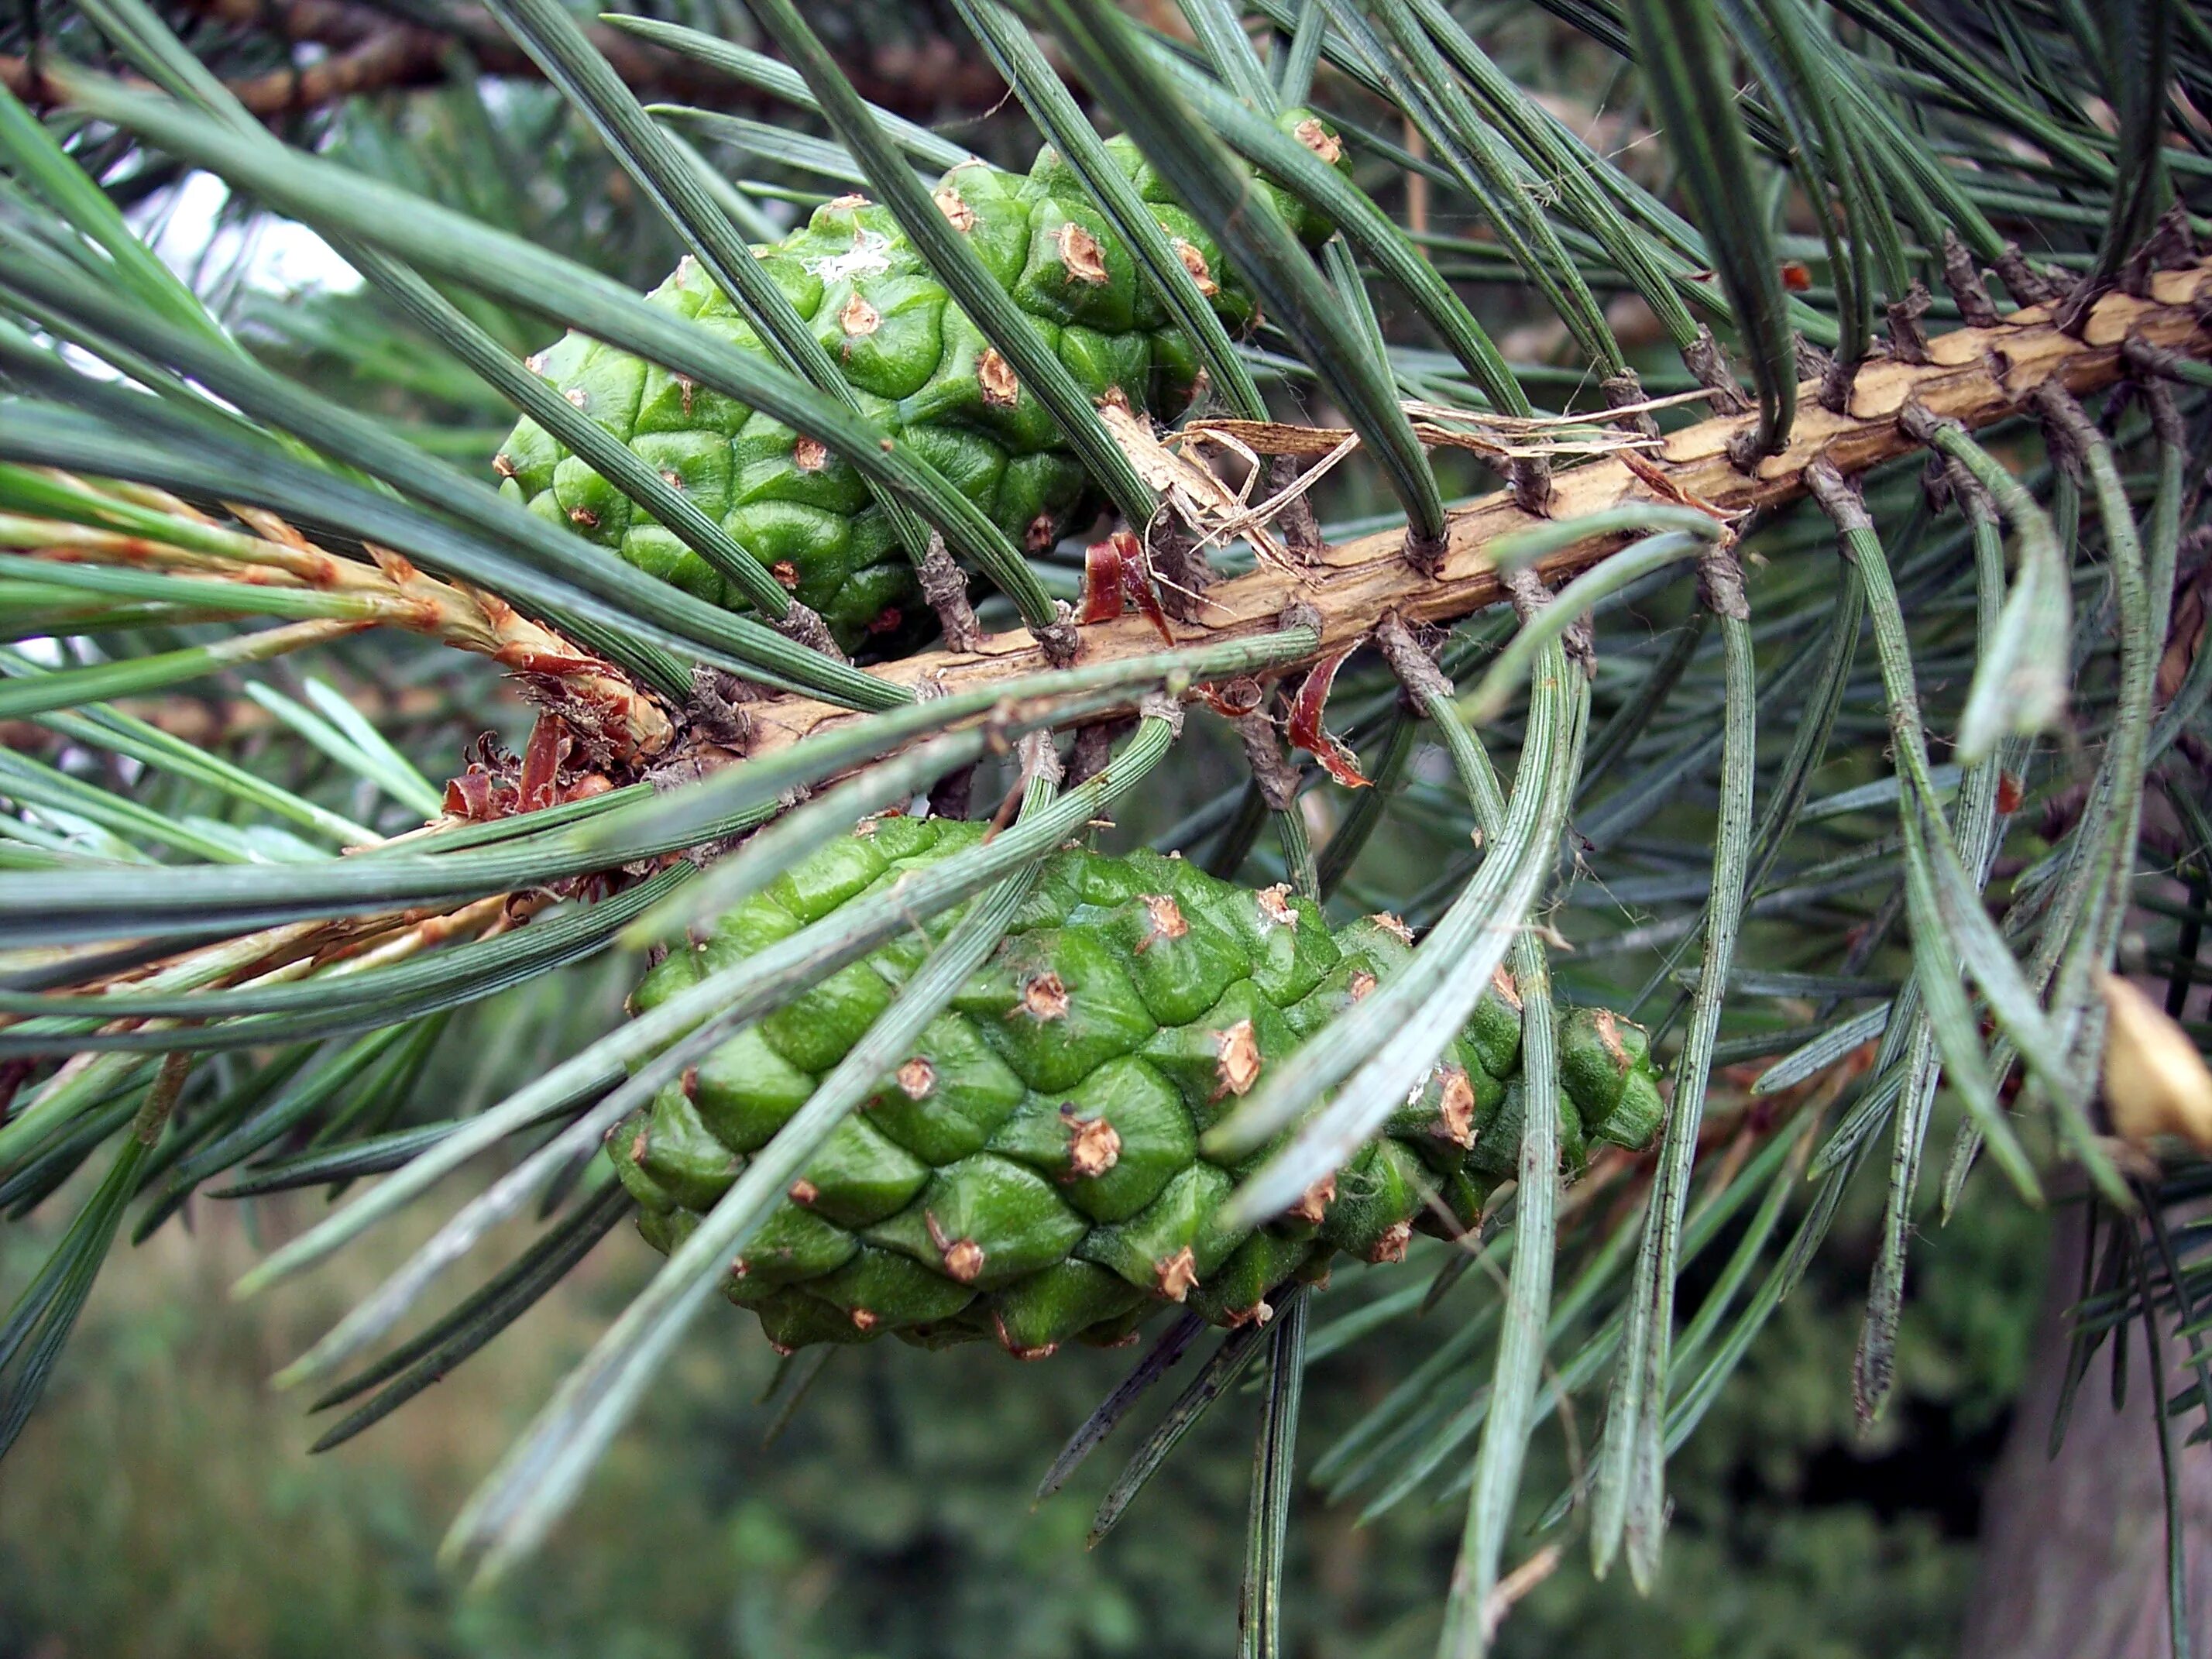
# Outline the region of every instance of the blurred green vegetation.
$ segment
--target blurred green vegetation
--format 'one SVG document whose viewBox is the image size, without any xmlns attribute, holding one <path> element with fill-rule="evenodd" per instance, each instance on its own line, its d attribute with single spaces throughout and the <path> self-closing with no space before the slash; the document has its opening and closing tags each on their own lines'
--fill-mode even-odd
<svg viewBox="0 0 2212 1659">
<path fill-rule="evenodd" d="M 198 1201 L 190 1236 L 173 1224 L 110 1265 L 49 1395 L 0 1483 L 0 1655 L 8 1659 L 305 1659 L 356 1655 L 495 1659 L 781 1659 L 1225 1653 L 1232 1650 L 1254 1401 L 1224 1401 L 1097 1551 L 1083 1547 L 1092 1505 L 1136 1437 L 1128 1425 L 1059 1498 L 1031 1511 L 1032 1486 L 1055 1449 L 1133 1357 L 1080 1350 L 1025 1367 L 982 1348 L 928 1353 L 893 1346 L 838 1352 L 780 1441 L 763 1447 L 774 1355 L 735 1312 L 707 1319 L 548 1550 L 492 1593 L 467 1595 L 435 1565 L 436 1539 L 460 1499 L 655 1261 L 625 1227 L 525 1322 L 447 1382 L 336 1453 L 307 1458 L 312 1428 L 264 1380 L 415 1241 L 398 1235 L 286 1297 L 240 1307 L 226 1288 L 272 1234 L 296 1229 L 323 1200 L 310 1195 L 256 1208 Z M 1872 1659 L 1948 1652 L 1971 1580 L 1977 1501 L 2023 1368 L 2044 1255 L 2043 1222 L 1992 1193 L 1945 1228 L 1924 1216 L 1892 1411 L 1869 1437 L 1855 1430 L 1847 1377 L 1877 1216 L 1852 1215 L 1671 1471 L 1675 1513 L 1662 1585 L 1647 1602 L 1620 1575 L 1594 1583 L 1578 1535 L 1506 1626 L 1503 1654 Z M 1368 1525 L 1307 1492 L 1292 1526 L 1291 1652 L 1317 1659 L 1427 1654 L 1461 1518 L 1459 1498 L 1423 1493 Z M 1310 1461 L 1432 1346 L 1465 1291 L 1430 1322 L 1405 1321 L 1313 1369 L 1300 1457 Z M 1564 1425 L 1539 1439 L 1531 1522 L 1571 1468 Z M 35 1229 L 7 1239 L 0 1282 L 19 1282 L 45 1242 Z M 1382 1273 L 1340 1274 L 1316 1318 L 1352 1305 Z"/>
</svg>

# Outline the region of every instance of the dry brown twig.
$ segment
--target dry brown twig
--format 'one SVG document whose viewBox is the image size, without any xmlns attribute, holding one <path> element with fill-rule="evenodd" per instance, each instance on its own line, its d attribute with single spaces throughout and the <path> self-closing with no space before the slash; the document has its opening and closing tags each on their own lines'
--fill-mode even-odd
<svg viewBox="0 0 2212 1659">
<path fill-rule="evenodd" d="M 515 896 L 495 895 L 449 910 L 425 908 L 283 924 L 237 940 L 187 950 L 115 973 L 93 975 L 68 985 L 70 995 L 132 992 L 161 973 L 222 951 L 234 957 L 237 965 L 209 982 L 210 988 L 263 988 L 295 981 L 325 971 L 338 975 L 396 963 L 459 939 L 479 939 L 506 931 L 527 916 L 517 913 Z M 99 1028 L 106 1032 L 172 1029 L 184 1023 L 175 1018 L 119 1018 Z M 63 1077 L 93 1057 L 88 1051 L 64 1066 Z M 15 1024 L 32 1015 L 0 1014 L 0 1027 Z"/>
<path fill-rule="evenodd" d="M 589 748 L 616 762 L 642 762 L 666 750 L 675 732 L 668 714 L 624 675 L 489 592 L 425 573 L 396 553 L 371 545 L 368 560 L 341 556 L 316 545 L 276 516 L 244 506 L 232 511 L 254 534 L 228 531 L 180 499 L 156 491 L 132 488 L 130 497 L 167 514 L 195 520 L 221 550 L 195 550 L 95 526 L 16 519 L 0 520 L 0 545 L 28 560 L 154 568 L 206 580 L 340 594 L 362 602 L 368 621 L 295 624 L 336 634 L 373 623 L 397 627 L 493 659 L 517 678 L 534 702 L 559 710 Z"/>
</svg>

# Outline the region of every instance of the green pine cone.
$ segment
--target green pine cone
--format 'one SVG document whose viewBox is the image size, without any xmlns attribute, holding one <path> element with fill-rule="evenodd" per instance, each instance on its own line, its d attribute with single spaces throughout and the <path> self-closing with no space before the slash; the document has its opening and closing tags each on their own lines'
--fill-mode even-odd
<svg viewBox="0 0 2212 1659">
<path fill-rule="evenodd" d="M 1280 1218 L 1247 1236 L 1223 1232 L 1214 1216 L 1241 1173 L 1205 1157 L 1200 1139 L 1279 1059 L 1395 969 L 1410 952 L 1409 933 L 1392 917 L 1365 918 L 1331 933 L 1318 907 L 1280 887 L 1252 893 L 1150 850 L 1115 858 L 1074 849 L 1051 855 L 1006 938 L 870 1100 L 839 1127 L 733 1265 L 724 1287 L 781 1347 L 868 1340 L 888 1332 L 923 1345 L 991 1338 L 1020 1358 L 1040 1358 L 1069 1338 L 1113 1343 L 1167 1302 L 1185 1303 L 1224 1327 L 1267 1317 L 1267 1296 L 1292 1278 L 1317 1275 L 1336 1252 L 1378 1263 L 1402 1256 L 1413 1229 L 1453 1237 L 1474 1223 L 1491 1190 L 1517 1170 L 1522 1121 L 1520 1000 L 1502 970 L 1461 1038 L 1373 1144 Z M 640 1231 L 662 1251 L 672 1250 L 891 1000 L 965 906 L 830 976 L 794 1003 L 738 1031 L 608 1135 L 614 1170 L 642 1207 Z M 632 1000 L 640 1012 L 914 868 L 976 845 L 982 824 L 890 817 L 826 847 L 650 970 Z M 1601 1008 L 1560 1014 L 1562 1165 L 1577 1172 L 1593 1140 L 1641 1148 L 1655 1133 L 1662 1111 L 1643 1030 Z"/>
<path fill-rule="evenodd" d="M 1090 483 L 1048 412 L 957 307 L 886 209 L 850 195 L 818 207 L 804 230 L 754 252 L 848 379 L 865 413 L 925 456 L 1021 547 L 1048 547 L 1076 514 Z M 852 648 L 868 633 L 896 634 L 919 592 L 911 565 L 855 468 L 766 415 L 581 334 L 571 333 L 532 362 L 533 368 L 695 501 Z M 1200 361 L 1121 242 L 1055 151 L 1046 149 L 1024 179 L 972 161 L 945 175 L 934 199 L 1094 401 L 1115 395 L 1163 421 L 1181 411 L 1195 390 Z M 517 425 L 495 462 L 506 495 L 612 549 L 631 564 L 713 603 L 738 607 L 743 599 L 704 561 L 529 418 Z M 1231 330 L 1251 327 L 1258 305 L 1212 239 L 1125 139 L 1108 145 Z M 681 313 L 747 352 L 764 349 L 733 305 L 689 257 L 647 299 Z M 1288 193 L 1263 181 L 1261 190 L 1302 238 L 1317 244 L 1331 228 Z M 1297 111 L 1284 117 L 1287 129 L 1334 162 L 1341 147 L 1318 118 Z"/>
</svg>

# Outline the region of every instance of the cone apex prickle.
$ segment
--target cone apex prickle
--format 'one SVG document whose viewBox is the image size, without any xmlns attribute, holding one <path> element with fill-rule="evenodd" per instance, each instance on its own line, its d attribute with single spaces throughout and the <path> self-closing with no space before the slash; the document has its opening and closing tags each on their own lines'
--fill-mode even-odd
<svg viewBox="0 0 2212 1659">
<path fill-rule="evenodd" d="M 1377 1139 L 1257 1232 L 1228 1233 L 1215 1219 L 1236 1176 L 1201 1152 L 1201 1137 L 1267 1070 L 1406 959 L 1408 936 L 1394 919 L 1363 919 L 1332 931 L 1319 908 L 1285 888 L 1244 890 L 1149 850 L 1112 858 L 1074 848 L 1049 855 L 1006 937 L 862 1106 L 831 1134 L 732 1266 L 724 1288 L 782 1348 L 896 1336 L 923 1346 L 986 1339 L 1022 1358 L 1042 1358 L 1070 1340 L 1115 1344 L 1153 1310 L 1177 1303 L 1226 1328 L 1261 1321 L 1281 1285 L 1322 1277 L 1334 1254 L 1380 1264 L 1403 1259 L 1416 1231 L 1449 1236 L 1474 1224 L 1495 1184 L 1517 1172 L 1526 1106 L 1518 1069 L 1522 1010 L 1503 980 Z M 927 945 L 904 939 L 834 974 L 789 1006 L 729 1036 L 606 1139 L 609 1158 L 642 1208 L 639 1230 L 659 1249 L 675 1248 L 888 1006 Z M 919 866 L 976 846 L 985 825 L 891 817 L 824 847 L 653 967 L 631 999 L 637 1012 Z M 1592 1138 L 1640 1146 L 1657 1127 L 1660 1101 L 1643 1030 L 1607 1010 L 1575 1008 L 1559 1015 L 1562 1163 L 1571 1175 Z"/>
</svg>

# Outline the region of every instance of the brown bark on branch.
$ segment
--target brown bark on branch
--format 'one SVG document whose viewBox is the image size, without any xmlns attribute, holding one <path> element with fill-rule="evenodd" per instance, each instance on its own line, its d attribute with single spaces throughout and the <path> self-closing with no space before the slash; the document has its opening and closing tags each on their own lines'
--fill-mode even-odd
<svg viewBox="0 0 2212 1659">
<path fill-rule="evenodd" d="M 323 46 L 331 54 L 321 61 L 231 81 L 228 88 L 250 112 L 266 119 L 327 106 L 353 94 L 417 89 L 443 84 L 456 70 L 455 48 L 465 48 L 477 73 L 503 77 L 538 78 L 539 68 L 482 10 L 455 7 L 445 27 L 433 28 L 342 0 L 187 0 L 191 9 L 211 21 L 242 29 L 272 33 L 287 44 Z M 1005 84 L 981 56 L 963 53 L 948 39 L 878 43 L 846 64 L 855 85 L 869 100 L 911 118 L 929 119 L 952 111 L 982 112 L 1005 97 Z M 718 109 L 788 114 L 784 102 L 619 31 L 595 24 L 586 30 L 595 45 L 641 99 L 691 102 Z M 0 55 L 0 83 L 35 108 L 53 102 L 24 58 Z"/>
<path fill-rule="evenodd" d="M 1930 339 L 1925 364 L 1887 359 L 1863 366 L 1843 410 L 1828 411 L 1805 389 L 1790 444 L 1747 474 L 1730 460 L 1731 447 L 1757 417 L 1711 419 L 1677 432 L 1649 457 L 1603 458 L 1555 473 L 1550 518 L 1567 520 L 1631 501 L 1688 501 L 1731 514 L 1784 505 L 1804 493 L 1804 470 L 1820 459 L 1849 477 L 1917 448 L 1898 420 L 1908 403 L 1975 429 L 2026 411 L 2037 388 L 2053 380 L 2079 395 L 2109 386 L 2126 374 L 2122 348 L 2131 338 L 2196 357 L 2212 356 L 2212 329 L 2198 320 L 2198 306 L 2212 307 L 2212 262 L 2156 275 L 2142 299 L 2115 291 L 2098 301 L 2076 338 L 2059 330 L 2046 307 L 2018 312 L 1992 327 L 1960 329 Z M 1289 601 L 1304 599 L 1320 613 L 1322 637 L 1316 659 L 1362 641 L 1386 613 L 1437 623 L 1459 619 L 1508 597 L 1486 550 L 1500 538 L 1541 522 L 1502 490 L 1452 513 L 1441 569 L 1431 578 L 1402 557 L 1403 533 L 1390 530 L 1325 549 L 1311 566 L 1294 571 L 1267 565 L 1209 589 L 1197 621 L 1172 623 L 1177 642 L 1192 643 L 1268 631 Z M 1040 671 L 1049 665 L 1026 631 L 989 635 L 975 652 L 932 652 L 879 667 L 876 672 L 910 685 L 930 680 L 951 693 Z M 775 697 L 756 706 L 752 753 L 771 751 L 853 717 L 831 705 L 805 698 Z M 1152 621 L 1133 614 L 1080 628 L 1079 662 L 1091 664 L 1156 652 L 1160 641 Z M 1582 541 L 1540 562 L 1537 572 L 1553 586 L 1616 551 L 1628 538 L 1615 535 Z"/>
</svg>

